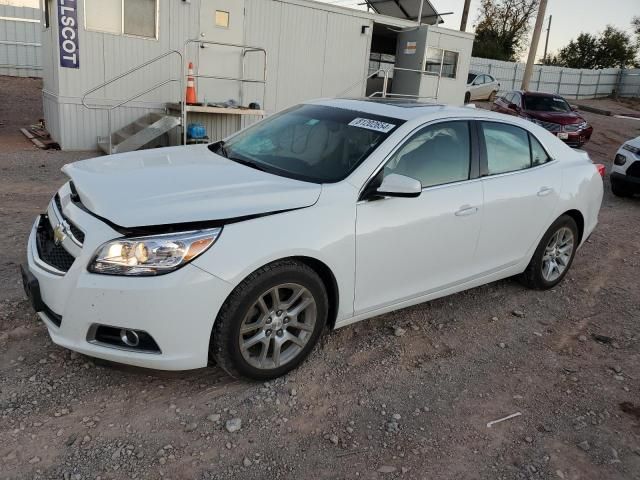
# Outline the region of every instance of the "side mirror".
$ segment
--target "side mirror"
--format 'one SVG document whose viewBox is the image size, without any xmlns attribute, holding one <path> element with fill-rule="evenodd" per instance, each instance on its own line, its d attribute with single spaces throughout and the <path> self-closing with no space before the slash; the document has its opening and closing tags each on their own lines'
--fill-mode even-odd
<svg viewBox="0 0 640 480">
<path fill-rule="evenodd" d="M 420 181 L 403 175 L 395 174 L 391 174 L 383 178 L 382 182 L 376 190 L 376 193 L 382 196 L 393 197 L 418 197 L 422 192 L 422 186 Z"/>
<path fill-rule="evenodd" d="M 578 106 L 576 105 L 570 105 L 571 110 L 575 112 L 579 111 L 578 110 Z"/>
<path fill-rule="evenodd" d="M 514 103 L 510 103 L 508 106 L 509 109 L 517 111 L 519 110 L 519 107 Z"/>
</svg>

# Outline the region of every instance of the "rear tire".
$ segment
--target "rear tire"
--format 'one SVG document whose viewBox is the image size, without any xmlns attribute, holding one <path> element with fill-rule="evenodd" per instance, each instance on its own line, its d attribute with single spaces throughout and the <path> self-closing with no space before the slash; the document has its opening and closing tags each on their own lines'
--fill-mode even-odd
<svg viewBox="0 0 640 480">
<path fill-rule="evenodd" d="M 464 103 L 466 104 L 470 102 L 470 92 L 466 92 L 465 95 L 464 99 Z"/>
<path fill-rule="evenodd" d="M 328 298 L 323 282 L 315 271 L 305 264 L 294 260 L 281 260 L 265 266 L 255 271 L 236 287 L 222 307 L 215 322 L 210 343 L 210 354 L 217 364 L 233 377 L 245 377 L 257 380 L 267 380 L 281 376 L 299 365 L 310 353 L 327 323 L 328 309 Z"/>
<path fill-rule="evenodd" d="M 520 279 L 523 284 L 531 289 L 544 290 L 551 289 L 561 282 L 571 267 L 578 244 L 578 230 L 575 220 L 567 215 L 562 215 L 552 224 L 542 238 L 526 270 L 520 275 Z"/>
</svg>

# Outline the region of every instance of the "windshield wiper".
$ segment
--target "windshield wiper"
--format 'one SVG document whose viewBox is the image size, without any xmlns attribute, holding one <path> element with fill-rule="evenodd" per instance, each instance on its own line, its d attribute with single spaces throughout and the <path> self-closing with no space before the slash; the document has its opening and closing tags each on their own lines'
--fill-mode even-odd
<svg viewBox="0 0 640 480">
<path fill-rule="evenodd" d="M 231 160 L 246 166 L 262 171 L 267 172 L 267 169 L 266 169 L 261 165 L 255 162 L 236 157 L 230 157 L 226 155 L 225 156 Z"/>
</svg>

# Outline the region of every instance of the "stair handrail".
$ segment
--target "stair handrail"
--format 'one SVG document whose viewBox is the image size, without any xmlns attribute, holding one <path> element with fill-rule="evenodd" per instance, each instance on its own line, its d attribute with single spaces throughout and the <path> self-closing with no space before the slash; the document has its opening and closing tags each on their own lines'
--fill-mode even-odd
<svg viewBox="0 0 640 480">
<path fill-rule="evenodd" d="M 240 82 L 240 98 L 242 104 L 243 96 L 243 89 L 244 83 L 258 83 L 263 85 L 263 96 L 262 100 L 264 109 L 266 94 L 267 72 L 267 51 L 263 47 L 198 39 L 189 39 L 184 42 L 183 48 L 183 52 L 186 56 L 187 48 L 190 44 L 199 44 L 202 49 L 206 45 L 212 45 L 242 49 L 240 77 L 230 77 L 215 75 L 208 75 L 197 73 L 188 76 L 199 78 L 236 81 Z M 248 79 L 244 77 L 245 73 L 245 62 L 246 53 L 259 52 L 264 53 L 264 61 L 262 78 L 252 78 Z M 182 80 L 181 89 L 182 93 L 181 110 L 181 118 L 183 141 L 184 146 L 187 142 L 186 115 L 186 87 L 187 73 L 184 61 L 182 64 Z"/>
<path fill-rule="evenodd" d="M 88 104 L 86 100 L 89 95 L 153 63 L 176 53 L 179 57 L 182 66 L 183 53 L 178 50 L 170 50 L 120 74 L 84 93 L 81 99 L 82 105 L 86 108 L 94 110 L 107 110 L 107 116 L 108 130 L 109 154 L 112 150 L 112 135 L 111 114 L 112 110 L 132 101 L 163 86 L 173 82 L 179 82 L 182 87 L 182 79 L 170 78 L 158 83 L 151 87 L 141 92 L 139 92 L 114 105 L 106 105 Z"/>
<path fill-rule="evenodd" d="M 385 80 L 385 85 L 388 78 L 388 74 L 386 69 L 380 68 L 361 79 L 360 79 L 354 83 L 346 89 L 338 94 L 337 97 L 341 97 L 343 96 L 357 86 L 365 82 L 374 76 L 379 74 L 383 72 Z"/>
</svg>

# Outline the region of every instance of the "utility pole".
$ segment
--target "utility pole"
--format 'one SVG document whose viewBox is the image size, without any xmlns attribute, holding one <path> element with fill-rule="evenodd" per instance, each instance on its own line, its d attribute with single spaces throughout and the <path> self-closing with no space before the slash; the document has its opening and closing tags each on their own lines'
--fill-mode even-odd
<svg viewBox="0 0 640 480">
<path fill-rule="evenodd" d="M 548 27 L 546 33 L 546 37 L 544 51 L 543 60 L 546 60 L 547 57 L 548 45 L 550 31 L 552 19 L 552 15 L 549 16 Z"/>
<path fill-rule="evenodd" d="M 539 8 L 535 24 L 526 66 L 521 87 L 522 90 L 528 90 L 530 78 L 532 74 L 538 47 L 541 32 L 546 10 L 547 0 L 540 0 Z"/>
<path fill-rule="evenodd" d="M 465 0 L 462 15 L 461 23 L 460 27 L 460 31 L 466 31 L 466 29 L 471 0 Z"/>
</svg>

